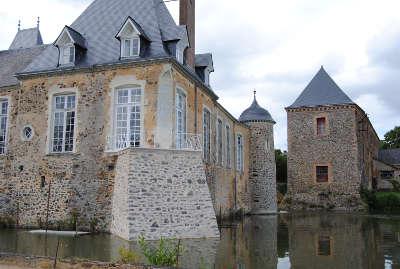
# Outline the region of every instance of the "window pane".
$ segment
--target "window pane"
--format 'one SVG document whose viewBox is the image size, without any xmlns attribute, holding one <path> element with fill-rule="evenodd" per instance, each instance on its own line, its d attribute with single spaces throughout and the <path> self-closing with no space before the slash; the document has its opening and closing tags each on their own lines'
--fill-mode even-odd
<svg viewBox="0 0 400 269">
<path fill-rule="evenodd" d="M 0 101 L 0 154 L 5 154 L 6 150 L 6 142 L 7 124 L 7 120 L 8 114 L 7 116 L 8 102 L 6 101 Z"/>
<path fill-rule="evenodd" d="M 138 56 L 139 54 L 139 40 L 138 38 L 134 38 L 133 40 L 132 38 L 132 54 L 130 55 L 134 56 Z"/>
<path fill-rule="evenodd" d="M 4 102 L 0 102 L 0 106 L 1 104 L 0 109 L 1 107 L 0 111 L 0 115 L 7 115 L 8 111 L 8 102 L 6 101 L 2 101 Z"/>
<path fill-rule="evenodd" d="M 62 152 L 63 148 L 63 143 L 64 123 L 64 112 L 56 112 L 54 115 L 54 121 L 53 140 L 53 152 Z"/>
<path fill-rule="evenodd" d="M 207 161 L 211 160 L 210 159 L 210 113 L 209 111 L 205 109 L 203 112 L 203 149 L 204 159 Z"/>
<path fill-rule="evenodd" d="M 331 238 L 328 236 L 320 236 L 318 240 L 318 246 L 317 255 L 324 256 L 329 256 L 333 253 L 330 252 L 332 251 L 331 246 Z"/>
<path fill-rule="evenodd" d="M 238 135 L 237 138 L 237 170 L 243 172 L 244 168 L 243 163 L 243 139 L 241 135 Z"/>
<path fill-rule="evenodd" d="M 74 63 L 75 61 L 75 47 L 71 46 L 70 48 L 69 46 L 69 63 Z"/>
<path fill-rule="evenodd" d="M 229 169 L 231 165 L 231 152 L 230 131 L 230 127 L 228 126 L 226 126 L 226 164 Z"/>
<path fill-rule="evenodd" d="M 326 118 L 322 117 L 323 118 L 318 118 L 317 121 L 317 134 L 319 135 L 323 135 L 325 134 L 326 124 Z"/>
<path fill-rule="evenodd" d="M 63 96 L 56 96 L 55 99 L 56 109 L 64 109 L 65 105 L 65 97 Z"/>
<path fill-rule="evenodd" d="M 218 158 L 217 160 L 220 165 L 222 164 L 222 152 L 223 148 L 222 139 L 222 121 L 220 120 L 218 120 L 217 131 L 217 147 L 218 151 L 217 154 Z"/>
<path fill-rule="evenodd" d="M 123 56 L 127 57 L 131 56 L 131 40 L 129 39 L 125 39 L 124 41 L 123 52 Z"/>
<path fill-rule="evenodd" d="M 127 90 L 119 90 L 118 93 L 118 104 L 127 104 L 129 99 L 129 91 Z"/>
<path fill-rule="evenodd" d="M 67 112 L 66 121 L 66 126 L 65 145 L 65 151 L 67 152 L 71 152 L 73 151 L 74 143 L 74 135 L 75 117 L 75 112 Z"/>
<path fill-rule="evenodd" d="M 68 109 L 75 108 L 75 96 L 68 96 L 67 99 L 67 104 L 66 108 Z"/>
<path fill-rule="evenodd" d="M 317 166 L 316 169 L 316 176 L 317 182 L 328 182 L 329 175 L 329 171 L 328 166 Z"/>
</svg>

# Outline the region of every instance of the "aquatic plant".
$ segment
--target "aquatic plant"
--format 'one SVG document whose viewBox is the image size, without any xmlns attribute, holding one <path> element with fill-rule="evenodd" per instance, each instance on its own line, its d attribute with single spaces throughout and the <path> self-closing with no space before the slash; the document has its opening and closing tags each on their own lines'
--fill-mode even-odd
<svg viewBox="0 0 400 269">
<path fill-rule="evenodd" d="M 138 241 L 140 247 L 143 253 L 147 260 L 151 265 L 162 266 L 178 266 L 179 256 L 182 253 L 183 249 L 180 243 L 180 239 L 177 243 L 176 240 L 170 240 L 161 238 L 155 246 L 151 246 L 145 239 L 142 235 Z"/>
<path fill-rule="evenodd" d="M 118 251 L 119 255 L 119 261 L 124 264 L 134 264 L 139 262 L 139 255 L 135 252 L 131 250 L 124 247 L 120 247 Z"/>
</svg>

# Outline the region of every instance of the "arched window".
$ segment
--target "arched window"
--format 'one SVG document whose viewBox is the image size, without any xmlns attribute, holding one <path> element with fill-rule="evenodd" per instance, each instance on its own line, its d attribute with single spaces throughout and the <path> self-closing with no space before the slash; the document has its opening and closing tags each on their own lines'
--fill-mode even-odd
<svg viewBox="0 0 400 269">
<path fill-rule="evenodd" d="M 187 104 L 186 95 L 183 90 L 177 88 L 176 93 L 176 136 L 177 134 L 176 141 L 176 145 L 177 149 L 180 149 L 185 148 L 189 145 L 186 145 L 187 127 L 186 121 L 187 117 Z"/>
</svg>

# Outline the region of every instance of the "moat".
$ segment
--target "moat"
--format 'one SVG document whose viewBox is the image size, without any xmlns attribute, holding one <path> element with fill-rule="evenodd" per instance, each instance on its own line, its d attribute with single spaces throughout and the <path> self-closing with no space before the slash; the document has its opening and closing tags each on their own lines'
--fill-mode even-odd
<svg viewBox="0 0 400 269">
<path fill-rule="evenodd" d="M 250 217 L 236 223 L 231 228 L 223 228 L 221 232 L 221 240 L 217 239 L 183 240 L 184 252 L 181 258 L 181 268 L 249 269 L 285 268 L 336 268 L 362 269 L 369 268 L 400 268 L 400 216 L 341 214 L 327 214 L 289 214 L 277 216 L 270 216 Z M 60 238 L 59 258 L 74 258 L 104 261 L 116 261 L 118 257 L 118 249 L 122 246 L 138 250 L 136 243 L 130 243 L 110 235 L 92 235 L 77 237 L 62 237 L 31 234 L 26 231 L 0 230 L 0 252 L 39 256 L 54 256 L 58 239 Z"/>
</svg>

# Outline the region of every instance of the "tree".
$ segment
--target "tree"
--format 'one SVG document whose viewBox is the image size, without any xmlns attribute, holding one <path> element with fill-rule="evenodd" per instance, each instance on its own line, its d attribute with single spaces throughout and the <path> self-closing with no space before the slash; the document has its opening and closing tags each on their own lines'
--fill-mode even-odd
<svg viewBox="0 0 400 269">
<path fill-rule="evenodd" d="M 287 181 L 287 153 L 282 151 L 278 149 L 276 150 L 275 151 L 276 168 L 277 172 L 277 182 L 284 183 L 288 182 Z"/>
<path fill-rule="evenodd" d="M 381 141 L 381 148 L 384 149 L 389 149 L 400 148 L 400 127 L 395 127 L 395 128 L 385 134 L 384 139 L 385 140 Z"/>
</svg>

